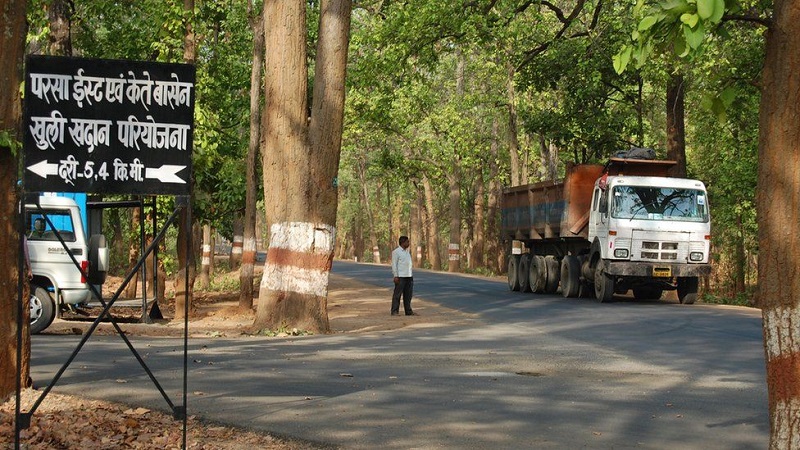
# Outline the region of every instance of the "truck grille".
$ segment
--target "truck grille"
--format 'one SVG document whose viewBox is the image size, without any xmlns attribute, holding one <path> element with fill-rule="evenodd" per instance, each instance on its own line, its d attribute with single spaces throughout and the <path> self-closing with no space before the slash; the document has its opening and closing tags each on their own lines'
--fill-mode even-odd
<svg viewBox="0 0 800 450">
<path fill-rule="evenodd" d="M 637 241 L 634 241 L 634 248 L 639 248 L 641 259 L 660 261 L 674 261 L 679 260 L 682 253 L 685 260 L 685 250 L 681 251 L 679 243 L 673 242 L 643 241 L 639 241 L 640 245 L 635 245 Z"/>
</svg>

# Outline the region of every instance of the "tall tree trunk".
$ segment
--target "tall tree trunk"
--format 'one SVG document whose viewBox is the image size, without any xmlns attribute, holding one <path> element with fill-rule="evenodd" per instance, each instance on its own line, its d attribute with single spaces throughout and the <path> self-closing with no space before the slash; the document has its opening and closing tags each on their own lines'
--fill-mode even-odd
<svg viewBox="0 0 800 450">
<path fill-rule="evenodd" d="M 460 176 L 460 169 L 457 157 L 454 157 L 453 167 L 447 177 L 449 188 L 450 241 L 448 245 L 448 272 L 460 272 L 461 236 L 461 205 Z"/>
<path fill-rule="evenodd" d="M 410 228 L 410 232 L 411 242 L 414 243 L 414 248 L 412 252 L 413 267 L 421 267 L 423 262 L 423 236 L 421 212 L 424 204 L 422 201 L 422 196 L 418 193 L 414 200 L 414 202 L 411 206 L 410 219 L 411 223 Z"/>
<path fill-rule="evenodd" d="M 192 240 L 193 228 L 189 220 L 191 216 L 190 209 L 193 202 L 193 195 L 190 195 L 186 206 L 180 212 L 178 223 L 177 245 L 178 269 L 175 282 L 175 320 L 184 320 L 186 311 L 192 309 L 193 288 L 196 275 L 195 258 L 195 251 L 191 244 Z M 194 64 L 196 59 L 196 50 L 195 35 L 193 29 L 194 13 L 194 0 L 184 0 L 184 10 L 189 13 L 185 27 L 184 44 L 184 53 L 183 58 L 185 63 Z"/>
<path fill-rule="evenodd" d="M 487 249 L 489 268 L 498 274 L 503 273 L 505 265 L 505 253 L 500 244 L 500 200 L 502 197 L 502 187 L 499 180 L 499 168 L 497 163 L 499 154 L 499 120 L 494 117 L 492 127 L 492 134 L 489 159 L 489 180 L 487 204 L 486 239 L 489 244 Z"/>
<path fill-rule="evenodd" d="M 484 266 L 485 242 L 485 233 L 486 229 L 485 214 L 487 208 L 486 201 L 486 188 L 481 169 L 479 170 L 476 179 L 476 196 L 474 204 L 474 219 L 472 229 L 472 243 L 471 256 L 469 262 L 469 268 L 474 270 L 480 267 Z"/>
<path fill-rule="evenodd" d="M 373 262 L 377 264 L 381 264 L 381 257 L 375 222 L 371 206 L 370 198 L 368 190 L 368 184 L 366 178 L 366 162 L 364 157 L 359 162 L 359 175 L 361 187 L 360 195 L 362 204 L 364 207 L 364 212 L 367 218 L 368 233 L 373 256 Z"/>
<path fill-rule="evenodd" d="M 327 309 L 328 281 L 334 252 L 336 213 L 338 198 L 336 175 L 338 171 L 344 114 L 345 78 L 351 9 L 351 0 L 323 0 L 320 5 L 320 16 L 310 120 L 307 111 L 306 20 L 306 2 L 302 0 L 268 1 L 264 5 L 266 64 L 265 90 L 266 94 L 264 161 L 265 206 L 274 215 L 267 218 L 270 225 L 270 244 L 265 265 L 254 329 L 289 327 L 318 332 L 329 332 Z"/>
<path fill-rule="evenodd" d="M 71 31 L 71 19 L 73 11 L 73 2 L 69 0 L 51 0 L 48 6 L 48 20 L 50 29 L 49 38 L 49 54 L 57 56 L 72 56 Z"/>
<path fill-rule="evenodd" d="M 250 134 L 247 158 L 246 179 L 246 199 L 244 220 L 242 265 L 240 269 L 240 286 L 239 309 L 248 311 L 252 309 L 255 292 L 253 285 L 254 269 L 257 251 L 256 244 L 257 190 L 256 164 L 258 164 L 258 148 L 261 138 L 260 128 L 261 116 L 261 101 L 262 71 L 264 64 L 265 42 L 263 9 L 255 14 L 253 0 L 248 2 L 248 19 L 254 35 L 253 54 L 250 88 Z"/>
<path fill-rule="evenodd" d="M 19 258 L 18 214 L 16 209 L 19 199 L 16 193 L 17 161 L 13 151 L 6 143 L 6 138 L 20 142 L 21 100 L 19 94 L 19 87 L 22 80 L 22 72 L 27 25 L 26 20 L 26 0 L 6 0 L 0 4 L 0 49 L 0 97 L 0 227 L 3 231 L 0 235 L 0 257 L 7 262 L 17 262 Z M 28 303 L 28 288 L 24 289 L 22 300 L 22 318 L 18 315 L 19 308 L 18 287 L 20 274 L 16 263 L 0 264 L 0 312 L 0 362 L 0 402 L 4 402 L 16 391 L 17 381 L 16 373 L 20 368 L 21 376 L 19 381 L 24 388 L 29 384 L 30 345 Z M 22 333 L 23 341 L 21 346 L 16 345 L 18 332 Z M 20 331 L 17 326 L 18 319 L 24 328 Z M 21 358 L 16 354 L 19 350 Z"/>
<path fill-rule="evenodd" d="M 440 253 L 439 230 L 438 223 L 436 219 L 434 200 L 434 193 L 432 185 L 427 175 L 423 175 L 422 181 L 425 197 L 425 211 L 428 241 L 427 239 L 428 258 L 433 270 L 441 270 L 442 266 Z"/>
<path fill-rule="evenodd" d="M 666 110 L 667 140 L 667 159 L 676 161 L 677 163 L 670 171 L 670 176 L 684 178 L 686 176 L 685 133 L 684 112 L 685 82 L 684 77 L 680 74 L 672 74 L 667 89 Z"/>
<path fill-rule="evenodd" d="M 745 238 L 746 232 L 744 228 L 742 213 L 737 213 L 736 219 L 737 225 L 735 245 L 734 268 L 735 272 L 734 276 L 735 280 L 735 294 L 744 294 L 746 290 L 746 269 L 747 263 L 745 245 Z"/>
<path fill-rule="evenodd" d="M 520 149 L 518 137 L 518 121 L 516 105 L 516 97 L 514 81 L 515 70 L 513 65 L 510 60 L 506 63 L 507 69 L 506 87 L 508 114 L 508 133 L 509 149 L 511 168 L 511 177 L 510 182 L 511 186 L 515 186 L 523 184 L 522 173 L 522 165 L 519 152 Z"/>
<path fill-rule="evenodd" d="M 128 265 L 129 271 L 134 268 L 138 261 L 142 247 L 142 243 L 140 237 L 141 221 L 143 220 L 141 216 L 141 209 L 138 207 L 134 207 L 131 212 L 131 230 L 140 238 L 132 239 L 131 240 L 128 247 Z M 142 270 L 137 270 L 126 287 L 124 293 L 124 298 L 133 299 L 137 297 L 139 282 L 139 276 Z"/>
<path fill-rule="evenodd" d="M 200 289 L 207 289 L 210 287 L 211 273 L 211 258 L 213 250 L 212 241 L 212 232 L 210 224 L 204 224 L 202 227 L 202 252 L 200 278 Z"/>
<path fill-rule="evenodd" d="M 800 332 L 800 263 L 797 257 L 800 252 L 800 188 L 800 129 L 797 125 L 800 114 L 800 32 L 800 5 L 795 1 L 775 0 L 774 5 L 774 16 L 766 38 L 766 54 L 763 71 L 762 94 L 759 115 L 759 142 L 757 207 L 759 248 L 758 269 L 758 303 L 762 310 L 770 420 L 770 449 L 800 449 Z"/>
<path fill-rule="evenodd" d="M 241 264 L 243 248 L 243 235 L 244 231 L 243 216 L 238 211 L 233 220 L 233 239 L 231 243 L 231 248 L 229 258 L 229 268 L 233 271 L 238 270 Z"/>
</svg>

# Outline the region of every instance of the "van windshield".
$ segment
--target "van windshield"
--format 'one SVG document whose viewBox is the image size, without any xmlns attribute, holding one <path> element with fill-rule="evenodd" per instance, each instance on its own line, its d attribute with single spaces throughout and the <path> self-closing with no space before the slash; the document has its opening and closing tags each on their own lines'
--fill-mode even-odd
<svg viewBox="0 0 800 450">
<path fill-rule="evenodd" d="M 644 186 L 616 186 L 613 190 L 612 216 L 622 219 L 684 221 L 697 222 L 705 222 L 709 221 L 706 194 L 703 190 Z"/>
<path fill-rule="evenodd" d="M 51 226 L 50 223 L 58 230 L 62 238 L 66 242 L 75 242 L 76 238 L 72 217 L 69 210 L 45 210 L 44 212 L 51 223 L 46 220 L 41 212 L 37 211 L 28 211 L 26 215 L 26 233 L 28 240 L 33 241 L 39 240 L 54 241 L 58 241 L 55 232 Z"/>
</svg>

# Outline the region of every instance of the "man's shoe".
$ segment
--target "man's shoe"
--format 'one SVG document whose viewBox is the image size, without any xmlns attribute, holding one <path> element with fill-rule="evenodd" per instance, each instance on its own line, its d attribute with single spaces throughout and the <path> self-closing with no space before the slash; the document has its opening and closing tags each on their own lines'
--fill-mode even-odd
<svg viewBox="0 0 800 450">
<path fill-rule="evenodd" d="M 399 315 L 399 312 L 391 312 L 391 316 L 395 316 Z"/>
<path fill-rule="evenodd" d="M 412 312 L 407 313 L 404 315 L 409 316 L 418 316 L 419 314 L 415 312 L 412 311 Z"/>
</svg>

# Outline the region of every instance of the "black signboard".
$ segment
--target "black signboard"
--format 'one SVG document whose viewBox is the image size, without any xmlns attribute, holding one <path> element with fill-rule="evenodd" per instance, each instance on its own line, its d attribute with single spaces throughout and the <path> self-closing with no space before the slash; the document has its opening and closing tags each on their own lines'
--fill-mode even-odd
<svg viewBox="0 0 800 450">
<path fill-rule="evenodd" d="M 190 191 L 190 184 L 195 88 L 195 71 L 192 65 L 95 59 L 39 56 L 29 56 L 26 65 L 24 135 L 25 189 L 30 192 L 48 191 L 102 193 L 187 195 Z"/>
</svg>

